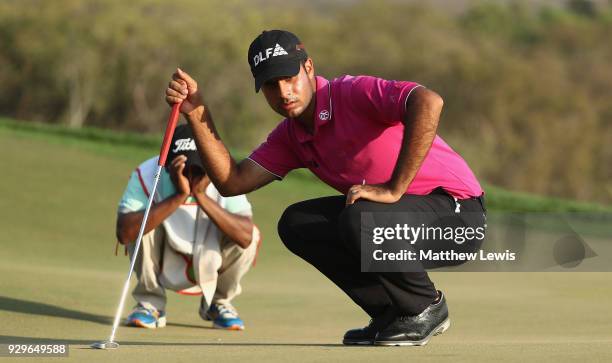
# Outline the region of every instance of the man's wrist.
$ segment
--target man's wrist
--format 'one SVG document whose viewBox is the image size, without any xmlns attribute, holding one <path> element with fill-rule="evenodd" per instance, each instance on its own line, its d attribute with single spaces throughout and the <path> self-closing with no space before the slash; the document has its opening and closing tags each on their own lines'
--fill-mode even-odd
<svg viewBox="0 0 612 363">
<path fill-rule="evenodd" d="M 391 181 L 387 183 L 386 183 L 388 188 L 392 195 L 398 199 L 404 194 L 407 188 L 400 184 L 402 183 L 400 183 L 395 182 Z"/>
<path fill-rule="evenodd" d="M 197 199 L 201 199 L 206 201 L 210 198 L 206 195 L 205 191 L 197 191 L 193 193 L 193 196 Z"/>
<path fill-rule="evenodd" d="M 205 109 L 204 105 L 200 105 L 196 107 L 186 115 L 189 120 L 195 122 L 202 122 L 204 121 Z"/>
<path fill-rule="evenodd" d="M 190 195 L 189 193 L 181 192 L 180 191 L 176 193 L 175 196 L 176 200 L 181 202 L 181 204 L 185 202 Z"/>
<path fill-rule="evenodd" d="M 208 214 L 210 207 L 212 204 L 216 204 L 216 202 L 211 199 L 205 192 L 195 192 L 193 195 L 198 205 L 204 212 Z"/>
</svg>

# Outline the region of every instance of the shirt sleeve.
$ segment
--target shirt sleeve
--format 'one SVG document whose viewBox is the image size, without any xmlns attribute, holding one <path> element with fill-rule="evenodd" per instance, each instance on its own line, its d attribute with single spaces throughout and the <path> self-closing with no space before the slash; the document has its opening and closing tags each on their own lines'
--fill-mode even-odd
<svg viewBox="0 0 612 363">
<path fill-rule="evenodd" d="M 259 145 L 251 154 L 248 158 L 268 171 L 279 179 L 282 179 L 291 170 L 304 167 L 292 148 L 289 136 L 289 120 L 285 119 L 269 134 L 266 141 Z"/>
<path fill-rule="evenodd" d="M 148 198 L 144 191 L 139 178 L 137 171 L 133 171 L 131 175 L 122 197 L 119 203 L 118 210 L 119 213 L 128 213 L 133 212 L 140 211 L 145 209 Z"/>
<path fill-rule="evenodd" d="M 351 95 L 353 107 L 361 113 L 378 122 L 393 125 L 402 121 L 405 111 L 405 105 L 409 95 L 415 89 L 422 86 L 413 82 L 386 80 L 379 78 L 368 76 L 360 76 L 353 78 L 351 86 Z"/>
<path fill-rule="evenodd" d="M 231 213 L 240 215 L 245 216 L 252 216 L 252 207 L 245 195 L 240 195 L 236 196 L 225 198 L 225 210 Z"/>
</svg>

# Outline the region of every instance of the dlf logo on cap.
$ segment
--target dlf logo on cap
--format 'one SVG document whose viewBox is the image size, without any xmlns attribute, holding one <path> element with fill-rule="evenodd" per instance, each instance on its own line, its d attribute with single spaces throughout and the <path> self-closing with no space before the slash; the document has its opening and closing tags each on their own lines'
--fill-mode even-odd
<svg viewBox="0 0 612 363">
<path fill-rule="evenodd" d="M 268 80 L 278 77 L 292 77 L 299 73 L 301 61 L 305 61 L 308 57 L 304 48 L 297 36 L 287 31 L 279 30 L 272 30 L 261 33 L 251 44 L 248 53 L 248 60 L 251 71 L 255 79 L 256 92 L 258 92 L 262 85 Z"/>
<path fill-rule="evenodd" d="M 260 52 L 254 56 L 253 61 L 255 67 L 261 62 L 266 60 L 271 57 L 269 56 L 275 57 L 281 55 L 288 55 L 284 48 L 282 48 L 277 42 L 274 48 L 267 48 L 265 51 L 265 56 Z"/>
</svg>

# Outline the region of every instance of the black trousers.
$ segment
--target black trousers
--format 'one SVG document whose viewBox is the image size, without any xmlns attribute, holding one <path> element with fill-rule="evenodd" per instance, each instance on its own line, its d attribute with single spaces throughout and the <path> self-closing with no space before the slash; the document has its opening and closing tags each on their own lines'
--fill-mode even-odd
<svg viewBox="0 0 612 363">
<path fill-rule="evenodd" d="M 421 271 L 409 272 L 361 272 L 361 212 L 418 212 L 437 213 L 447 224 L 477 227 L 484 225 L 484 202 L 482 197 L 460 200 L 460 212 L 456 212 L 457 202 L 440 188 L 430 194 L 425 196 L 405 195 L 397 202 L 392 204 L 359 200 L 352 205 L 345 207 L 345 195 L 333 196 L 303 201 L 289 206 L 284 212 L 278 223 L 278 233 L 285 246 L 295 254 L 311 264 L 326 276 L 340 288 L 371 317 L 380 316 L 391 308 L 399 315 L 413 315 L 418 314 L 428 307 L 436 297 L 436 289 L 424 267 Z"/>
</svg>

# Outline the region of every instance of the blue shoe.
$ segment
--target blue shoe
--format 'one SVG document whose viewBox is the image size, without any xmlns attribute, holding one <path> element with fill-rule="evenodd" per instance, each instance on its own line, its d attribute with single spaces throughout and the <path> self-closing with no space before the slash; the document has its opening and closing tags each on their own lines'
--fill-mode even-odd
<svg viewBox="0 0 612 363">
<path fill-rule="evenodd" d="M 214 328 L 229 330 L 244 330 L 244 322 L 240 319 L 236 310 L 232 306 L 226 305 L 217 304 L 213 303 L 210 307 L 206 313 L 206 320 L 212 320 Z"/>
<path fill-rule="evenodd" d="M 130 326 L 147 328 L 152 329 L 158 328 L 162 328 L 166 326 L 166 316 L 164 311 L 159 311 L 152 309 L 148 309 L 139 304 L 138 304 L 127 318 L 127 325 Z"/>
</svg>

